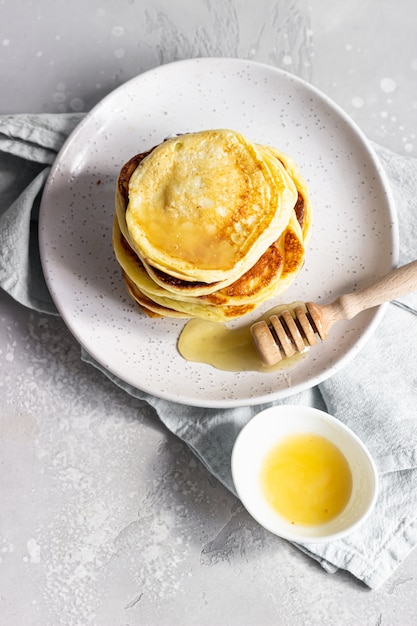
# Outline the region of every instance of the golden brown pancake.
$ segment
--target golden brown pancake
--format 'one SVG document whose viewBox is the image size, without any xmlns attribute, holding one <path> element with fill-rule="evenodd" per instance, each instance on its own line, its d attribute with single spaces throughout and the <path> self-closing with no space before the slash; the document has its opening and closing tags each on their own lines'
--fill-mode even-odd
<svg viewBox="0 0 417 626">
<path fill-rule="evenodd" d="M 152 316 L 197 317 L 220 321 L 240 317 L 287 288 L 302 267 L 311 220 L 311 211 L 307 188 L 294 161 L 274 148 L 251 143 L 241 135 L 232 131 L 219 130 L 183 135 L 132 158 L 121 168 L 116 193 L 116 209 L 113 233 L 113 246 L 130 294 L 145 312 Z"/>
<path fill-rule="evenodd" d="M 297 196 L 295 185 L 278 159 L 258 153 L 257 147 L 239 134 L 228 130 L 215 130 L 187 134 L 167 140 L 155 148 L 139 165 L 131 175 L 128 185 L 129 200 L 125 215 L 129 243 L 144 262 L 181 279 L 211 283 L 220 280 L 233 280 L 246 271 L 276 238 L 276 233 L 282 231 L 289 219 Z"/>
</svg>

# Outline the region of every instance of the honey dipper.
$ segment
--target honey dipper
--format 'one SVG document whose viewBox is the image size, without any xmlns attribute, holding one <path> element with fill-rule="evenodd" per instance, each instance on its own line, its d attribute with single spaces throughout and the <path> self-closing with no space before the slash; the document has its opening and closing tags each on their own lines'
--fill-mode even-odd
<svg viewBox="0 0 417 626">
<path fill-rule="evenodd" d="M 411 292 L 417 289 L 417 259 L 399 268 L 394 269 L 368 286 L 356 292 L 342 295 L 327 305 L 320 305 L 310 302 L 305 303 L 305 307 L 300 304 L 294 307 L 290 313 L 290 307 L 278 315 L 271 315 L 268 322 L 263 320 L 255 323 L 250 327 L 252 339 L 264 364 L 268 366 L 272 366 L 285 358 L 305 350 L 306 346 L 313 346 L 318 342 L 317 335 L 321 340 L 325 340 L 333 324 L 340 320 L 350 320 L 362 311 L 379 305 Z"/>
</svg>

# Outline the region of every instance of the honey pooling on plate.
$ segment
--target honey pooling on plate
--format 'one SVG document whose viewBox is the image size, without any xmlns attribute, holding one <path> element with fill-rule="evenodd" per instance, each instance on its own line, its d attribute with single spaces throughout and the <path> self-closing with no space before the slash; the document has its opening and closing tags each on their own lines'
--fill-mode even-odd
<svg viewBox="0 0 417 626">
<path fill-rule="evenodd" d="M 307 525 L 319 525 L 330 521 L 339 515 L 348 503 L 352 489 L 352 476 L 348 462 L 338 447 L 323 436 L 307 433 L 299 433 L 289 436 L 273 447 L 267 455 L 261 467 L 260 478 L 261 487 L 264 497 L 274 510 L 292 524 Z"/>
<path fill-rule="evenodd" d="M 177 347 L 183 358 L 189 361 L 208 364 L 220 370 L 235 372 L 243 371 L 272 372 L 290 368 L 294 366 L 307 356 L 309 350 L 306 345 L 304 352 L 299 352 L 288 358 L 283 359 L 278 363 L 269 367 L 263 363 L 253 342 L 250 331 L 252 322 L 232 328 L 223 323 L 215 322 L 199 319 L 191 319 L 185 326 L 180 334 Z M 279 315 L 282 311 L 287 309 L 289 305 L 277 305 L 258 318 L 263 321 L 272 315 Z"/>
</svg>

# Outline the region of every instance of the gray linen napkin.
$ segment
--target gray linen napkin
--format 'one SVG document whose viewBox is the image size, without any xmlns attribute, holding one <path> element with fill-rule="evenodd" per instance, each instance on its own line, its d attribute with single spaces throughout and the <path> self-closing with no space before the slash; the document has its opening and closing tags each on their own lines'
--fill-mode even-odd
<svg viewBox="0 0 417 626">
<path fill-rule="evenodd" d="M 380 493 L 374 513 L 362 527 L 346 538 L 325 544 L 296 545 L 331 573 L 343 568 L 374 589 L 384 583 L 417 543 L 417 298 L 415 293 L 389 305 L 380 326 L 361 352 L 341 371 L 317 387 L 273 404 L 299 404 L 315 406 L 332 414 L 353 429 L 369 448 L 377 464 L 380 476 Z M 0 286 L 23 305 L 47 313 L 57 313 L 44 281 L 39 259 L 36 226 L 40 194 L 51 164 L 66 137 L 80 120 L 83 114 L 64 115 L 21 115 L 0 117 Z M 167 428 L 184 441 L 208 469 L 231 491 L 235 493 L 230 471 L 230 455 L 237 434 L 252 416 L 270 404 L 221 410 L 184 406 L 156 398 L 129 386 L 105 372 L 120 387 L 151 405 Z M 374 146 L 392 185 L 400 224 L 401 265 L 417 257 L 417 160 L 397 155 L 381 147 Z M 101 367 L 83 350 L 81 358 L 97 367 Z"/>
</svg>

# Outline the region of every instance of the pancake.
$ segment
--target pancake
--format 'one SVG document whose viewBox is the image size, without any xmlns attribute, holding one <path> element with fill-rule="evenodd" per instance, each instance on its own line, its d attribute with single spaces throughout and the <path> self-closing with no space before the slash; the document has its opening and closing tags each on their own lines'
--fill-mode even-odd
<svg viewBox="0 0 417 626">
<path fill-rule="evenodd" d="M 187 134 L 167 140 L 155 148 L 139 165 L 130 177 L 128 185 L 129 200 L 125 216 L 129 243 L 141 259 L 148 264 L 177 278 L 208 283 L 224 280 L 233 280 L 249 269 L 287 224 L 297 197 L 295 185 L 278 159 L 259 154 L 257 147 L 238 133 L 227 130 L 215 130 Z"/>
<path fill-rule="evenodd" d="M 261 303 L 279 294 L 291 284 L 304 263 L 305 249 L 311 226 L 311 209 L 307 187 L 294 161 L 273 147 L 252 143 L 239 134 L 226 129 L 181 135 L 131 159 L 121 168 L 116 191 L 116 206 L 113 231 L 113 247 L 130 295 L 149 316 L 196 317 L 217 321 L 226 321 L 249 313 Z"/>
<path fill-rule="evenodd" d="M 273 243 L 259 259 L 252 268 L 231 284 L 208 294 L 195 296 L 185 290 L 177 293 L 170 292 L 153 280 L 140 260 L 123 236 L 116 217 L 113 228 L 113 245 L 116 257 L 123 270 L 124 278 L 130 293 L 141 306 L 159 315 L 189 318 L 196 317 L 214 321 L 223 321 L 235 318 L 252 311 L 262 302 L 276 296 L 288 287 L 302 266 L 304 259 L 304 244 L 302 238 L 302 231 L 294 210 L 291 220 L 277 241 Z"/>
<path fill-rule="evenodd" d="M 295 208 L 297 219 L 302 228 L 303 237 L 304 243 L 307 243 L 310 235 L 311 227 L 311 207 L 307 185 L 304 179 L 301 175 L 298 167 L 294 160 L 284 153 L 271 146 L 264 146 L 263 148 L 281 162 L 292 179 L 296 187 L 298 195 Z"/>
</svg>

